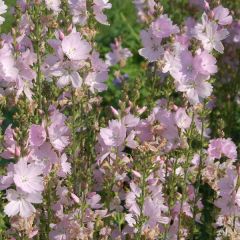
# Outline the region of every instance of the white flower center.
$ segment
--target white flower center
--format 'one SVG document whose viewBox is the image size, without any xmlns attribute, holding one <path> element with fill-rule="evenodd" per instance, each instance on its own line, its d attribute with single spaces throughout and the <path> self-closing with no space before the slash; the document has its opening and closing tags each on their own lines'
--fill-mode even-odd
<svg viewBox="0 0 240 240">
<path fill-rule="evenodd" d="M 27 176 L 23 176 L 22 175 L 21 180 L 23 183 L 28 181 L 28 180 Z"/>
</svg>

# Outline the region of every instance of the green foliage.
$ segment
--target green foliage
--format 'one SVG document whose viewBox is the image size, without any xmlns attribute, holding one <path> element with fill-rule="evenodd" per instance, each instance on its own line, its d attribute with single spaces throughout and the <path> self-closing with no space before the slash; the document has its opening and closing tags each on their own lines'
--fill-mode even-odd
<svg viewBox="0 0 240 240">
<path fill-rule="evenodd" d="M 3 16 L 5 17 L 5 21 L 3 25 L 1 26 L 0 27 L 2 32 L 6 33 L 10 32 L 15 19 L 14 16 L 14 14 L 9 12 L 9 11 Z M 16 4 L 16 0 L 8 0 L 4 1 L 6 5 L 7 5 L 9 9 L 10 8 Z"/>
</svg>

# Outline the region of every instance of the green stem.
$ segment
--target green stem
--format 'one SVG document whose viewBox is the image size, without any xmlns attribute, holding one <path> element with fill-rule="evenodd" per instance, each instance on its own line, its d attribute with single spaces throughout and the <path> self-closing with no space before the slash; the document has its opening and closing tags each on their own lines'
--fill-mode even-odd
<svg viewBox="0 0 240 240">
<path fill-rule="evenodd" d="M 199 166 L 197 175 L 196 179 L 197 183 L 197 185 L 195 189 L 195 195 L 193 209 L 193 221 L 195 222 L 196 215 L 197 209 L 197 202 L 199 198 L 199 192 L 201 181 L 201 174 L 203 167 L 203 140 L 204 124 L 203 117 L 202 115 L 201 128 L 201 135 L 200 139 L 201 145 L 199 156 L 200 156 Z M 191 232 L 193 235 L 194 231 L 194 228 L 195 224 L 193 224 Z M 205 108 L 205 102 L 203 108 L 202 112 Z"/>
<path fill-rule="evenodd" d="M 72 153 L 73 171 L 73 177 L 74 191 L 78 196 L 79 192 L 78 190 L 79 190 L 78 186 L 79 182 L 78 183 L 77 165 L 77 153 L 76 136 L 76 132 L 77 128 L 76 125 L 77 117 L 75 93 L 75 91 L 73 88 L 72 93 L 72 121 L 71 125 L 72 129 Z"/>
<path fill-rule="evenodd" d="M 180 232 L 182 221 L 182 217 L 183 203 L 186 195 L 187 185 L 187 178 L 190 158 L 191 154 L 190 155 L 191 151 L 190 151 L 192 144 L 192 136 L 194 124 L 194 114 L 193 112 L 191 123 L 189 135 L 190 142 L 189 143 L 189 148 L 187 152 L 187 157 L 184 168 L 184 184 L 182 194 L 180 209 L 179 216 L 178 233 L 178 240 L 180 239 Z"/>
<path fill-rule="evenodd" d="M 137 34 L 129 23 L 127 19 L 124 15 L 125 14 L 120 13 L 120 15 L 123 21 L 126 25 L 131 33 L 135 40 L 137 40 L 137 42 L 139 42 L 139 38 L 138 34 Z"/>
<path fill-rule="evenodd" d="M 37 94 L 39 109 L 42 109 L 42 84 L 41 67 L 41 29 L 40 17 L 41 15 L 41 6 L 37 5 L 35 8 L 35 17 L 36 37 L 36 49 L 37 61 L 36 65 L 37 69 L 36 68 L 37 76 L 36 82 L 37 86 Z"/>
</svg>

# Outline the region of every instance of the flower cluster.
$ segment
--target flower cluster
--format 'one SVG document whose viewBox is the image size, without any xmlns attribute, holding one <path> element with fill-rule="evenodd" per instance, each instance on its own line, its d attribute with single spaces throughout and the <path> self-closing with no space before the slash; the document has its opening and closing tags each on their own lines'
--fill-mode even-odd
<svg viewBox="0 0 240 240">
<path fill-rule="evenodd" d="M 203 11 L 200 18 L 187 17 L 184 24 L 175 22 L 173 13 L 166 13 L 162 5 L 153 0 L 136 0 L 131 3 L 135 5 L 138 18 L 137 24 L 142 28 L 136 48 L 132 50 L 132 44 L 126 44 L 123 37 L 114 35 L 107 46 L 102 47 L 101 30 L 109 27 L 111 20 L 107 15 L 115 1 L 103 0 L 69 0 L 19 1 L 10 9 L 16 16 L 11 32 L 0 34 L 0 124 L 4 132 L 0 137 L 0 159 L 1 221 L 4 229 L 0 234 L 3 239 L 48 239 L 52 240 L 119 239 L 202 239 L 207 233 L 210 239 L 238 239 L 240 235 L 240 186 L 237 138 L 229 125 L 234 118 L 232 109 L 238 105 L 239 85 L 236 81 L 239 61 L 240 25 L 234 18 L 234 12 L 213 1 L 189 1 L 188 7 Z M 0 15 L 6 14 L 6 4 L 0 0 Z M 128 68 L 134 61 L 138 64 L 134 70 Z M 128 29 L 136 36 L 133 28 L 127 24 Z M 4 17 L 0 16 L 0 23 L 3 27 Z"/>
</svg>

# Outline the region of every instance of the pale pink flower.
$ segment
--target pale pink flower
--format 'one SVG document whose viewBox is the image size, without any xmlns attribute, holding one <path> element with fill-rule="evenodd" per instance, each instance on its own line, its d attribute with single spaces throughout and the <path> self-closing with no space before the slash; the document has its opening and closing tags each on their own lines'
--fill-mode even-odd
<svg viewBox="0 0 240 240">
<path fill-rule="evenodd" d="M 126 207 L 129 211 L 131 213 L 134 215 L 135 215 L 139 216 L 141 212 L 140 208 L 137 202 L 137 200 L 141 195 L 141 189 L 133 182 L 130 183 L 131 192 L 128 192 L 126 195 Z"/>
<path fill-rule="evenodd" d="M 0 65 L 0 80 L 1 78 L 0 86 L 7 86 L 10 84 L 15 84 L 17 79 L 18 74 L 18 70 L 16 67 L 15 61 L 12 54 L 11 50 L 8 44 L 4 44 L 2 48 L 0 48 L 0 56 L 1 60 Z"/>
<path fill-rule="evenodd" d="M 63 51 L 67 56 L 70 60 L 86 60 L 89 56 L 90 50 L 91 52 L 91 47 L 89 43 L 86 40 L 82 39 L 82 37 L 79 32 L 73 32 L 67 36 L 65 36 L 62 42 L 62 49 Z"/>
<path fill-rule="evenodd" d="M 49 235 L 49 239 L 52 240 L 67 240 L 71 238 L 69 231 L 70 225 L 69 226 L 69 221 L 65 218 L 59 223 L 55 224 L 53 229 L 50 231 Z"/>
<path fill-rule="evenodd" d="M 109 127 L 107 128 L 102 128 L 100 131 L 100 135 L 107 146 L 117 147 L 121 146 L 124 142 L 126 137 L 126 128 L 122 123 L 121 121 L 115 120 L 111 120 L 113 121 L 109 121 Z"/>
<path fill-rule="evenodd" d="M 56 56 L 51 55 L 46 58 L 43 68 L 43 71 L 46 77 L 48 78 L 53 76 L 58 78 L 57 83 L 58 88 L 63 88 L 71 83 L 74 88 L 80 88 L 82 84 L 82 79 L 79 73 L 77 72 L 84 66 L 78 61 L 62 61 L 63 59 L 63 55 L 62 57 L 61 55 L 59 60 Z"/>
<path fill-rule="evenodd" d="M 220 191 L 220 195 L 223 196 L 228 196 L 234 192 L 237 182 L 237 176 L 236 171 L 235 171 L 231 169 L 227 169 L 226 175 L 225 177 L 220 179 L 218 183 L 218 186 Z"/>
<path fill-rule="evenodd" d="M 204 51 L 199 54 L 195 56 L 194 61 L 194 63 L 193 63 L 196 70 L 200 73 L 204 75 L 211 75 L 216 73 L 218 69 L 216 65 L 216 58 L 207 52 L 208 51 Z"/>
<path fill-rule="evenodd" d="M 16 185 L 18 187 L 22 190 L 28 193 L 34 193 L 43 191 L 44 188 L 43 183 L 43 179 L 40 175 L 43 173 L 41 168 L 33 163 L 28 164 L 26 158 L 21 158 L 14 166 L 14 174 L 13 178 Z"/>
<path fill-rule="evenodd" d="M 55 110 L 51 115 L 50 120 L 51 118 L 51 124 L 48 128 L 48 132 L 50 141 L 54 148 L 59 151 L 61 152 L 68 144 L 69 146 L 69 128 L 65 125 L 66 117 L 65 115 L 61 113 L 57 110 Z"/>
<path fill-rule="evenodd" d="M 85 25 L 87 21 L 87 11 L 86 0 L 68 0 L 69 7 L 71 11 L 71 13 L 73 17 L 73 23 L 76 24 Z"/>
<path fill-rule="evenodd" d="M 148 61 L 153 62 L 159 60 L 162 55 L 163 57 L 164 51 L 164 50 L 161 44 L 162 39 L 157 37 L 156 36 L 152 34 L 151 30 L 145 31 L 146 30 L 142 30 L 141 33 L 141 38 L 143 46 L 143 48 L 139 50 L 139 54 L 148 60 Z"/>
<path fill-rule="evenodd" d="M 198 74 L 194 80 L 188 81 L 181 81 L 177 83 L 178 85 L 178 90 L 182 92 L 185 92 L 190 103 L 193 104 L 197 104 L 201 102 L 202 102 L 202 100 L 210 96 L 213 88 L 211 84 L 208 82 L 207 81 L 209 77 L 207 77 L 204 75 Z"/>
<path fill-rule="evenodd" d="M 66 177 L 66 175 L 71 173 L 71 164 L 67 161 L 68 159 L 67 160 L 67 156 L 65 153 L 61 156 L 60 161 L 60 168 L 57 173 L 58 176 L 61 177 Z"/>
<path fill-rule="evenodd" d="M 128 135 L 125 141 L 126 141 L 126 146 L 128 146 L 128 147 L 133 149 L 137 148 L 139 144 L 138 143 L 135 139 L 134 141 L 136 134 L 136 133 L 133 129 Z"/>
<path fill-rule="evenodd" d="M 41 125 L 37 125 L 33 124 L 30 128 L 29 133 L 29 141 L 31 146 L 40 146 L 46 141 L 46 137 L 47 137 L 45 129 Z"/>
<path fill-rule="evenodd" d="M 37 192 L 35 193 L 31 193 L 31 194 L 24 192 L 19 189 L 15 190 L 11 189 L 8 190 L 7 191 L 7 199 L 9 202 L 4 208 L 4 212 L 10 217 L 17 215 L 18 214 L 18 212 L 21 217 L 26 218 L 30 217 L 36 211 L 32 203 L 36 203 L 37 204 L 42 203 L 42 198 L 41 194 Z"/>
<path fill-rule="evenodd" d="M 164 54 L 165 65 L 162 70 L 164 74 L 165 73 L 169 72 L 174 79 L 178 78 L 179 76 L 180 75 L 181 75 L 179 70 L 181 69 L 181 61 L 179 55 L 179 54 L 174 53 L 167 51 L 165 51 Z"/>
<path fill-rule="evenodd" d="M 135 221 L 133 214 L 126 214 L 125 217 L 125 219 L 130 227 L 134 227 L 136 223 L 136 219 Z"/>
<path fill-rule="evenodd" d="M 98 92 L 102 92 L 106 90 L 107 88 L 106 81 L 108 77 L 108 72 L 106 71 L 102 71 L 104 72 L 90 72 L 87 76 L 85 80 L 85 84 L 88 85 L 91 92 L 94 93 L 97 91 Z"/>
<path fill-rule="evenodd" d="M 195 37 L 202 42 L 203 48 L 209 52 L 210 52 L 214 49 L 220 53 L 223 53 L 224 49 L 224 47 L 221 41 L 227 38 L 229 34 L 228 30 L 224 29 L 219 29 L 217 24 L 213 22 L 207 21 L 200 28 L 198 24 L 195 28 L 196 29 L 196 33 Z"/>
<path fill-rule="evenodd" d="M 229 15 L 229 10 L 226 8 L 225 8 L 221 5 L 213 9 L 213 14 L 214 18 L 217 22 L 218 24 L 223 25 L 229 25 L 231 24 L 233 19 L 231 15 Z"/>
<path fill-rule="evenodd" d="M 181 66 L 180 73 L 182 74 L 182 78 L 185 80 L 195 80 L 195 79 L 197 75 L 197 71 L 194 65 L 194 57 L 193 57 L 191 52 L 187 50 L 183 51 L 182 51 L 180 55 L 180 60 Z"/>
<path fill-rule="evenodd" d="M 237 148 L 236 146 L 230 138 L 226 139 L 224 139 L 222 146 L 222 153 L 227 157 L 230 159 L 235 160 L 237 159 Z"/>
<path fill-rule="evenodd" d="M 155 108 L 153 112 L 154 114 L 155 119 L 160 123 L 161 127 L 162 128 L 160 133 L 162 137 L 166 138 L 168 141 L 169 146 L 177 146 L 175 145 L 179 142 L 179 138 L 178 129 L 176 125 L 174 113 L 163 108 Z"/>
<path fill-rule="evenodd" d="M 94 6 L 93 4 L 93 10 L 95 17 L 96 20 L 100 23 L 105 25 L 109 25 L 108 21 L 107 20 L 107 16 L 102 12 L 106 9 L 111 9 L 112 5 L 113 4 L 109 3 L 109 0 L 94 0 L 93 2 Z"/>
<path fill-rule="evenodd" d="M 143 211 L 144 215 L 148 217 L 147 223 L 145 224 L 151 228 L 154 228 L 158 223 L 167 224 L 169 223 L 169 218 L 162 215 L 163 212 L 167 210 L 167 208 L 162 202 L 157 199 L 152 199 L 151 197 L 147 197 L 144 202 L 143 209 Z"/>
<path fill-rule="evenodd" d="M 1 16 L 2 15 L 6 13 L 7 11 L 7 7 L 3 0 L 0 0 L 0 24 L 1 26 L 5 20 L 5 18 Z"/>
<path fill-rule="evenodd" d="M 224 155 L 230 159 L 235 160 L 236 160 L 237 156 L 237 149 L 235 144 L 228 138 L 229 139 L 217 138 L 219 139 L 215 139 L 211 140 L 208 149 L 208 153 L 210 157 L 217 159 L 219 159 Z"/>
<path fill-rule="evenodd" d="M 4 150 L 0 155 L 2 157 L 6 159 L 10 159 L 12 158 L 19 157 L 20 155 L 20 148 L 17 143 L 15 139 L 15 133 L 10 124 L 5 131 L 3 144 L 4 148 Z"/>
<path fill-rule="evenodd" d="M 236 199 L 234 195 L 226 195 L 216 200 L 214 203 L 217 207 L 221 209 L 221 210 L 220 214 L 227 216 L 235 215 L 239 214 L 239 210 L 240 210 L 236 203 Z"/>
<path fill-rule="evenodd" d="M 61 11 L 60 4 L 61 6 L 61 1 L 59 0 L 45 0 L 45 1 L 47 8 L 48 9 L 53 11 L 55 15 L 56 13 L 56 15 Z"/>
<path fill-rule="evenodd" d="M 178 29 L 177 25 L 173 25 L 173 24 L 170 18 L 165 14 L 163 15 L 161 15 L 157 20 L 153 22 L 151 26 L 152 32 L 156 37 L 161 38 L 165 38 L 170 36 L 179 32 L 179 27 Z"/>
<path fill-rule="evenodd" d="M 131 128 L 135 127 L 139 124 L 140 120 L 138 117 L 136 117 L 133 115 L 129 113 L 128 115 L 127 113 L 127 115 L 123 117 L 122 122 L 124 123 L 127 128 Z"/>
<path fill-rule="evenodd" d="M 91 192 L 93 193 L 89 193 L 87 197 L 87 202 L 93 210 L 94 209 L 98 209 L 102 207 L 102 204 L 99 203 L 101 199 L 101 197 L 98 193 L 97 195 L 96 192 Z"/>
<path fill-rule="evenodd" d="M 93 51 L 91 56 L 90 58 L 93 71 L 96 72 L 100 73 L 101 72 L 108 72 L 108 66 L 103 59 L 100 58 L 100 56 L 99 52 Z"/>
<path fill-rule="evenodd" d="M 187 114 L 184 108 L 178 108 L 177 113 L 176 111 L 175 118 L 176 124 L 179 128 L 184 129 L 188 129 L 190 126 L 192 121 L 191 119 Z"/>
<path fill-rule="evenodd" d="M 14 170 L 14 165 L 15 164 L 11 163 L 9 165 L 8 163 L 7 170 L 7 174 L 2 176 L 0 176 L 0 189 L 1 191 L 6 189 L 10 187 L 14 182 L 13 180 Z"/>
<path fill-rule="evenodd" d="M 47 142 L 46 142 L 41 145 L 42 146 L 37 147 L 33 147 L 33 148 L 30 153 L 29 158 L 32 161 L 40 168 L 43 169 L 43 174 L 46 175 L 51 171 L 52 165 L 56 163 L 58 161 L 58 157 L 56 153 L 53 149 L 51 144 Z"/>
<path fill-rule="evenodd" d="M 116 40 L 115 39 L 115 43 L 111 44 L 111 46 L 112 52 L 107 53 L 106 56 L 106 61 L 107 65 L 112 66 L 127 60 L 128 58 L 132 56 L 132 54 L 128 48 L 123 48 L 120 41 Z"/>
<path fill-rule="evenodd" d="M 240 206 L 240 189 L 239 187 L 236 193 L 236 203 L 238 206 L 239 208 Z"/>
<path fill-rule="evenodd" d="M 37 75 L 36 76 L 36 72 L 32 69 L 33 64 L 35 63 L 37 59 L 35 54 L 29 50 L 28 50 L 24 52 L 17 58 L 16 65 L 17 69 L 18 67 L 18 75 L 16 83 L 17 83 L 17 98 L 23 93 L 26 95 L 30 102 L 31 100 L 32 102 L 32 97 L 33 93 L 32 92 L 33 84 L 33 80 L 35 80 Z"/>
<path fill-rule="evenodd" d="M 62 88 L 70 84 L 68 83 L 71 83 L 74 88 L 80 88 L 82 84 L 82 79 L 78 72 L 76 71 L 70 71 L 64 70 L 66 71 L 63 71 L 61 76 L 60 77 L 57 82 L 57 86 L 60 88 Z"/>
</svg>

